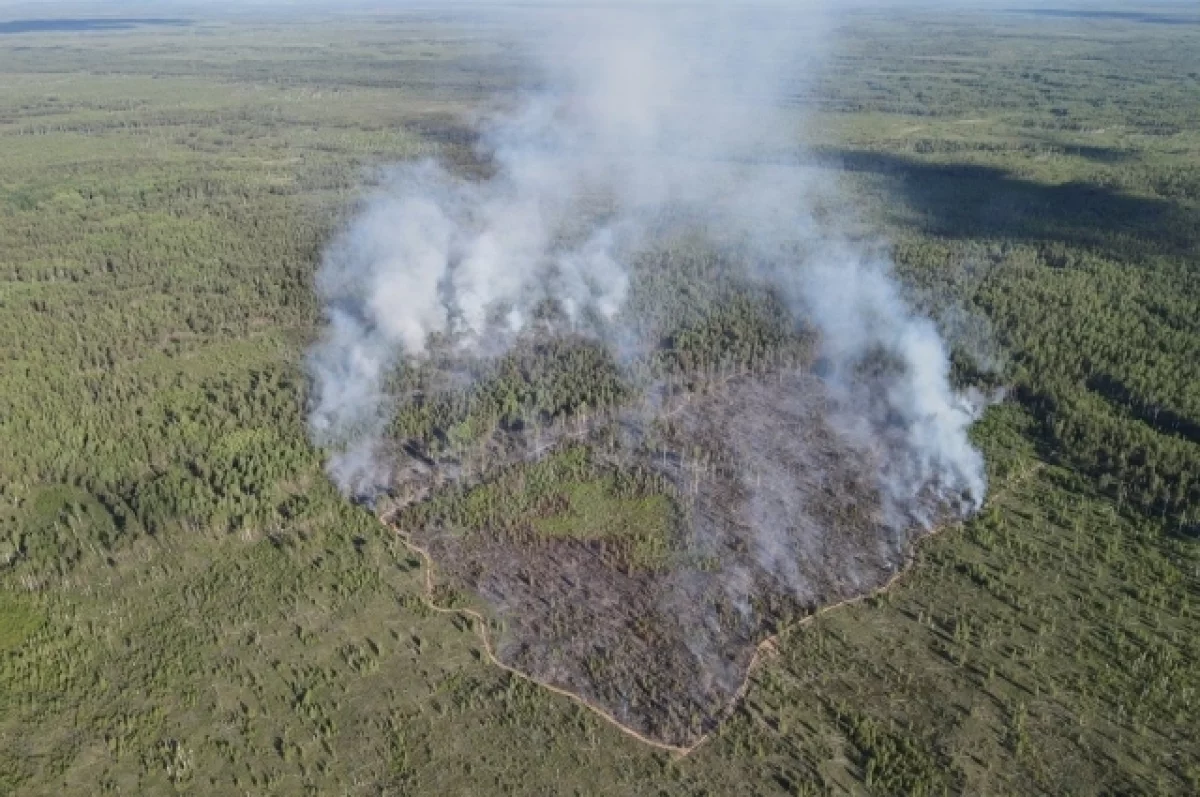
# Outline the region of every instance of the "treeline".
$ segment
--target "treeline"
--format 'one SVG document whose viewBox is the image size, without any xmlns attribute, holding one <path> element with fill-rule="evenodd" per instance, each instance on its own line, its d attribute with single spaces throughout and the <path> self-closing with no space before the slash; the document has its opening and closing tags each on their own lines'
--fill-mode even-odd
<svg viewBox="0 0 1200 797">
<path fill-rule="evenodd" d="M 1200 519 L 1200 333 L 1197 312 L 1200 300 L 1186 262 L 1173 257 L 1145 254 L 1136 263 L 1120 260 L 1093 246 L 1004 241 L 962 243 L 944 238 L 909 234 L 896 248 L 904 272 L 945 301 L 963 302 L 991 328 L 988 346 L 975 339 L 965 348 L 991 356 L 1001 367 L 990 379 L 1011 385 L 1014 397 L 1035 412 L 1051 450 L 1124 505 L 1168 522 L 1169 527 L 1193 531 Z M 961 350 L 956 357 L 967 373 L 979 369 L 974 357 Z M 950 330 L 952 342 L 966 337 L 961 327 Z M 1121 219 L 1113 219 L 1112 233 L 1121 236 Z"/>
<path fill-rule="evenodd" d="M 1082 468 L 1110 493 L 1154 515 L 1173 519 L 1182 528 L 1200 521 L 1200 438 L 1195 434 L 1200 417 L 1200 331 L 1195 322 L 1196 296 L 1183 292 L 1171 272 L 1116 263 L 1086 251 L 1060 255 L 1056 265 L 1048 266 L 1043 252 L 1034 268 L 1003 270 L 980 298 L 1010 337 L 1021 394 L 1043 420 L 1045 430 L 1065 458 Z"/>
<path fill-rule="evenodd" d="M 630 396 L 629 388 L 611 352 L 602 344 L 579 336 L 526 336 L 494 364 L 477 358 L 464 359 L 450 355 L 417 365 L 402 367 L 391 387 L 398 410 L 390 426 L 390 435 L 432 452 L 471 442 L 498 428 L 518 431 L 526 427 L 552 423 L 573 415 L 612 407 Z"/>
<path fill-rule="evenodd" d="M 778 364 L 781 351 L 789 347 L 797 352 L 804 346 L 804 340 L 799 331 L 798 322 L 774 295 L 764 291 L 756 293 L 745 291 L 734 293 L 698 318 L 681 323 L 664 334 L 654 355 L 655 365 L 664 372 L 679 375 L 692 375 L 726 362 L 754 370 Z"/>
<path fill-rule="evenodd" d="M 673 244 L 642 253 L 635 266 L 630 303 L 606 331 L 586 335 L 568 330 L 551 301 L 536 311 L 539 321 L 496 361 L 436 346 L 428 360 L 401 365 L 388 387 L 397 407 L 389 434 L 431 452 L 473 442 L 496 428 L 515 430 L 608 409 L 650 391 L 693 389 L 726 373 L 779 367 L 808 359 L 811 336 L 773 293 L 738 276 L 738 265 L 708 243 L 677 240 Z"/>
</svg>

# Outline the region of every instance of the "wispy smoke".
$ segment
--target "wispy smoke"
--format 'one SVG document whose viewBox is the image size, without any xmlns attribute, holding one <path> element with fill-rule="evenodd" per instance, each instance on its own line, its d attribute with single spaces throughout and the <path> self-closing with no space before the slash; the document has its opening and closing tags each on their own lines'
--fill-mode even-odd
<svg viewBox="0 0 1200 797">
<path fill-rule="evenodd" d="M 695 220 L 718 243 L 738 247 L 755 265 L 747 276 L 768 282 L 790 303 L 798 319 L 818 330 L 823 370 L 847 437 L 880 452 L 879 484 L 892 510 L 911 516 L 927 493 L 979 506 L 985 490 L 981 458 L 966 438 L 975 410 L 950 388 L 947 351 L 931 322 L 913 315 L 893 282 L 889 262 L 852 240 L 841 221 L 821 218 L 821 199 L 837 192 L 830 171 L 803 165 L 798 102 L 829 33 L 828 19 L 811 8 L 787 11 L 649 9 L 563 14 L 546 25 L 531 47 L 543 60 L 540 87 L 482 129 L 482 145 L 495 173 L 486 181 L 463 180 L 432 161 L 395 168 L 328 251 L 317 282 L 329 325 L 308 359 L 315 393 L 310 420 L 314 441 L 333 449 L 329 473 L 347 493 L 368 494 L 387 483 L 388 471 L 379 450 L 391 400 L 384 394 L 388 373 L 407 358 L 421 358 L 432 336 L 478 351 L 496 349 L 526 324 L 532 306 L 554 297 L 577 323 L 617 317 L 630 279 L 626 264 L 667 215 Z"/>
<path fill-rule="evenodd" d="M 980 404 L 950 389 L 950 360 L 944 344 L 931 320 L 914 316 L 901 297 L 887 261 L 869 260 L 856 250 L 835 246 L 820 251 L 797 284 L 808 316 L 821 332 L 821 348 L 829 369 L 824 378 L 843 408 L 841 419 L 861 441 L 879 441 L 886 450 L 879 482 L 890 511 L 902 510 L 926 523 L 932 519 L 919 508 L 922 493 L 932 489 L 939 498 L 963 502 L 966 509 L 978 509 L 985 493 L 982 457 L 967 438 L 967 429 L 977 416 Z M 900 523 L 915 518 L 894 518 Z"/>
</svg>

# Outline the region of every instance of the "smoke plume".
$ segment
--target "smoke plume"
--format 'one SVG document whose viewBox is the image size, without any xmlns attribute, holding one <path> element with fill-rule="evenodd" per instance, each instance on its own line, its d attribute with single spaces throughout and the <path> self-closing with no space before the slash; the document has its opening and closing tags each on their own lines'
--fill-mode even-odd
<svg viewBox="0 0 1200 797">
<path fill-rule="evenodd" d="M 891 510 L 912 519 L 923 496 L 932 494 L 970 509 L 981 504 L 985 488 L 981 458 L 966 436 L 977 409 L 950 387 L 948 352 L 932 323 L 912 313 L 877 248 L 855 241 L 843 220 L 824 218 L 822 201 L 838 192 L 831 173 L 804 160 L 801 103 L 830 33 L 830 19 L 813 8 L 711 10 L 642 7 L 615 11 L 548 12 L 527 46 L 541 62 L 536 87 L 481 126 L 481 149 L 492 167 L 487 179 L 467 179 L 432 161 L 394 167 L 326 252 L 317 285 L 329 324 L 307 359 L 314 389 L 310 423 L 314 441 L 330 449 L 329 474 L 347 494 L 368 495 L 387 484 L 389 469 L 379 447 L 390 415 L 386 383 L 394 369 L 425 355 L 431 338 L 475 352 L 497 352 L 528 323 L 531 309 L 547 298 L 556 298 L 574 324 L 610 341 L 629 283 L 631 254 L 650 244 L 663 218 L 688 218 L 718 242 L 747 253 L 751 278 L 769 285 L 790 305 L 798 321 L 818 331 L 821 373 L 837 403 L 837 425 L 847 438 L 880 453 L 879 487 Z"/>
</svg>

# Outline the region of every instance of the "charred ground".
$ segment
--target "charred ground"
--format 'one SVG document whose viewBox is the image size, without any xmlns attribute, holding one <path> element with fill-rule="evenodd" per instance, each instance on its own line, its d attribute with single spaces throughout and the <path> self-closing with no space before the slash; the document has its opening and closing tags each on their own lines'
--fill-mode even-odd
<svg viewBox="0 0 1200 797">
<path fill-rule="evenodd" d="M 697 245 L 682 252 L 660 252 L 642 261 L 639 275 L 655 275 L 638 289 L 623 326 L 654 332 L 635 358 L 618 364 L 602 340 L 554 331 L 552 308 L 543 313 L 548 322 L 491 366 L 465 363 L 445 352 L 398 378 L 403 398 L 390 447 L 398 467 L 379 509 L 388 524 L 429 554 L 436 567 L 437 596 L 447 606 L 463 600 L 483 607 L 500 625 L 497 655 L 507 665 L 578 695 L 642 735 L 676 746 L 692 745 L 727 715 L 760 641 L 818 608 L 874 591 L 903 567 L 911 544 L 938 514 L 950 515 L 931 494 L 901 520 L 888 512 L 877 480 L 883 444 L 854 439 L 818 369 L 814 336 L 766 290 L 739 280 L 729 258 Z"/>
</svg>

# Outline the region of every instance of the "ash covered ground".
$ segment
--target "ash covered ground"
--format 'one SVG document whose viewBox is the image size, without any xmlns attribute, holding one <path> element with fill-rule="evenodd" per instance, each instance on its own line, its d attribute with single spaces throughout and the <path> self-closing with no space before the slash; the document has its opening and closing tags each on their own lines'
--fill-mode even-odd
<svg viewBox="0 0 1200 797">
<path fill-rule="evenodd" d="M 837 416 L 823 381 L 806 368 L 712 378 L 652 403 L 643 402 L 537 431 L 498 429 L 477 445 L 490 451 L 491 471 L 463 466 L 473 455 L 413 458 L 397 475 L 382 509 L 389 522 L 433 557 L 439 585 L 480 598 L 502 625 L 496 653 L 508 665 L 586 698 L 641 734 L 675 745 L 691 745 L 718 723 L 741 688 L 758 644 L 783 626 L 823 606 L 867 593 L 885 583 L 903 566 L 909 545 L 928 528 L 914 519 L 901 528 L 889 518 L 875 475 L 881 453 L 859 445 L 828 420 Z M 624 492 L 637 501 L 653 495 L 669 501 L 669 520 L 639 540 L 645 529 L 604 530 L 605 520 L 582 518 L 565 534 L 555 519 L 571 518 L 580 484 L 612 483 L 614 474 L 638 474 Z M 531 490 L 521 469 L 571 451 L 576 462 L 511 519 L 500 509 L 496 520 L 476 526 L 452 508 L 430 506 L 439 494 L 461 496 L 464 504 L 483 493 L 493 500 L 520 502 L 517 492 Z M 930 496 L 923 516 L 937 515 L 936 501 Z"/>
</svg>

